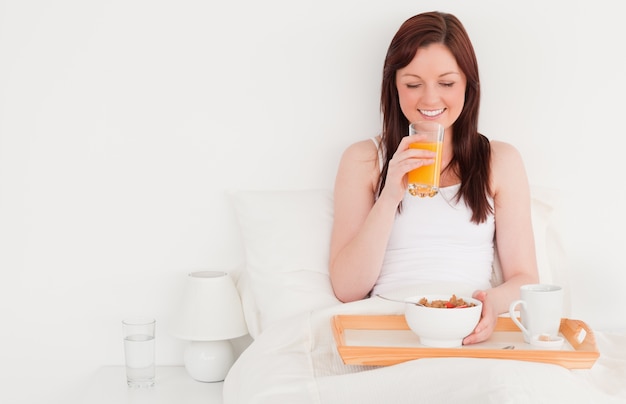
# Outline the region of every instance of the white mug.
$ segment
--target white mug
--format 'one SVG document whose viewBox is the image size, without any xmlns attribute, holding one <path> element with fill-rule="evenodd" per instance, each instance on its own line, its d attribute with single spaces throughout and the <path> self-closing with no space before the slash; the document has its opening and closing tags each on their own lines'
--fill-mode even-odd
<svg viewBox="0 0 626 404">
<path fill-rule="evenodd" d="M 531 284 L 521 286 L 520 291 L 520 300 L 513 301 L 508 309 L 512 320 L 522 331 L 525 342 L 530 343 L 532 338 L 544 334 L 554 337 L 558 335 L 562 315 L 563 305 L 563 291 L 561 287 L 556 285 L 540 284 Z M 516 317 L 515 310 L 518 305 L 521 306 L 520 312 L 521 322 Z"/>
</svg>

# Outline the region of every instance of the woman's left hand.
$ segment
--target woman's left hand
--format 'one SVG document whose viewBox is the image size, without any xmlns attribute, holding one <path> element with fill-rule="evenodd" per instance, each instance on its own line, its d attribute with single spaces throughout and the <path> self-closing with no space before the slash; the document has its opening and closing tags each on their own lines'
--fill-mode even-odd
<svg viewBox="0 0 626 404">
<path fill-rule="evenodd" d="M 482 302 L 482 309 L 481 318 L 479 322 L 472 333 L 463 340 L 463 344 L 466 345 L 473 344 L 487 340 L 490 337 L 494 330 L 497 322 L 497 315 L 489 299 L 486 291 L 480 290 L 474 292 L 472 297 Z"/>
</svg>

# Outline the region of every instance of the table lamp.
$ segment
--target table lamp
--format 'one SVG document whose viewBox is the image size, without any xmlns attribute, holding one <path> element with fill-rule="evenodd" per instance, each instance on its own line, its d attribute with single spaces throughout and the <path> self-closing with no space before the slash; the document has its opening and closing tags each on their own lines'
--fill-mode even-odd
<svg viewBox="0 0 626 404">
<path fill-rule="evenodd" d="M 215 271 L 200 271 L 188 274 L 181 305 L 173 322 L 173 334 L 178 338 L 189 341 L 184 352 L 184 362 L 187 372 L 193 379 L 203 382 L 216 382 L 224 380 L 235 359 L 233 348 L 229 340 L 242 336 L 248 333 L 244 318 L 239 294 L 229 274 L 225 272 Z"/>
</svg>

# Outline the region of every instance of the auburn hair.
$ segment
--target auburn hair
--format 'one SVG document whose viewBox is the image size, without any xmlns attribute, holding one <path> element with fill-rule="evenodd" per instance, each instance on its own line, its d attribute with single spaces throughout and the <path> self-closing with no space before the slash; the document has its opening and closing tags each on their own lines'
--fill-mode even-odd
<svg viewBox="0 0 626 404">
<path fill-rule="evenodd" d="M 478 132 L 478 119 L 480 99 L 480 85 L 477 60 L 472 44 L 465 29 L 459 20 L 451 14 L 439 12 L 427 12 L 411 17 L 403 23 L 393 38 L 388 49 L 384 63 L 381 96 L 381 110 L 383 117 L 381 146 L 385 148 L 384 161 L 379 181 L 379 195 L 384 187 L 390 159 L 403 137 L 407 134 L 409 122 L 401 111 L 396 84 L 396 72 L 410 63 L 419 49 L 434 43 L 442 44 L 448 48 L 466 77 L 467 81 L 464 106 L 452 128 L 454 136 L 452 140 L 453 156 L 445 170 L 451 170 L 461 179 L 461 185 L 455 199 L 459 201 L 462 197 L 472 212 L 472 222 L 483 223 L 494 210 L 489 200 L 490 190 L 489 186 L 491 149 L 488 139 Z"/>
</svg>

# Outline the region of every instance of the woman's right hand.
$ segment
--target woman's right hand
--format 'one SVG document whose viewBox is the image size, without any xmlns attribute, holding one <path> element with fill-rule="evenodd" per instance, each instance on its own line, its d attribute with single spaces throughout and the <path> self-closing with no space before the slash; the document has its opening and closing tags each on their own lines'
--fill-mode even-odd
<svg viewBox="0 0 626 404">
<path fill-rule="evenodd" d="M 425 135 L 416 134 L 404 137 L 398 146 L 390 161 L 386 177 L 385 185 L 381 194 L 394 199 L 398 204 L 402 200 L 406 192 L 408 186 L 407 173 L 412 170 L 435 162 L 436 153 L 432 151 L 421 149 L 410 148 L 409 145 L 423 139 Z"/>
</svg>

